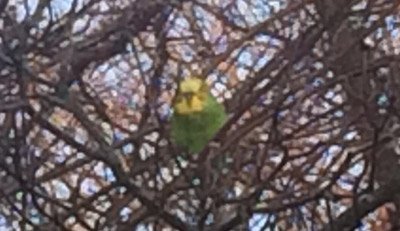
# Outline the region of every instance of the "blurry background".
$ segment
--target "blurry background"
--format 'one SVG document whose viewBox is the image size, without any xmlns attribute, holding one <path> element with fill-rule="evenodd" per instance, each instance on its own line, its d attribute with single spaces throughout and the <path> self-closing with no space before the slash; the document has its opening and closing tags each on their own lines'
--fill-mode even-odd
<svg viewBox="0 0 400 231">
<path fill-rule="evenodd" d="M 266 230 L 398 230 L 400 223 L 400 173 L 398 156 L 400 79 L 399 70 L 399 1 L 390 0 L 115 0 L 0 0 L 0 230 Z M 172 143 L 169 134 L 169 124 L 177 81 L 190 76 L 205 78 L 219 101 L 225 105 L 230 117 L 212 144 L 197 155 L 187 155 Z"/>
</svg>

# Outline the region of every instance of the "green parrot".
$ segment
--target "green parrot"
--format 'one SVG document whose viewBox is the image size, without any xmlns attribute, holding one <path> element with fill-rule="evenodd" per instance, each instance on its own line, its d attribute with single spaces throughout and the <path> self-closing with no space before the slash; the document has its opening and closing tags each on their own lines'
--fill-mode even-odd
<svg viewBox="0 0 400 231">
<path fill-rule="evenodd" d="M 171 133 L 173 141 L 179 146 L 186 148 L 189 152 L 194 153 L 200 152 L 226 121 L 227 115 L 222 104 L 218 103 L 215 97 L 211 95 L 208 87 L 205 81 L 196 77 L 191 77 L 180 82 L 174 105 L 174 112 L 171 123 Z"/>
</svg>

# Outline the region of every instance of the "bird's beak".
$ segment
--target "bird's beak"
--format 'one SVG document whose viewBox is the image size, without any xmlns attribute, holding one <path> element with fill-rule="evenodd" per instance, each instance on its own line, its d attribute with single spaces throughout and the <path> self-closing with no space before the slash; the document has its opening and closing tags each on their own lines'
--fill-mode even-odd
<svg viewBox="0 0 400 231">
<path fill-rule="evenodd" d="M 183 95 L 186 99 L 187 98 L 191 97 L 194 93 L 190 92 L 184 92 L 186 93 L 182 93 L 182 97 Z"/>
<path fill-rule="evenodd" d="M 182 93 L 182 95 L 187 101 L 189 106 L 191 106 L 193 95 L 194 97 L 194 93 L 190 92 L 186 93 Z"/>
</svg>

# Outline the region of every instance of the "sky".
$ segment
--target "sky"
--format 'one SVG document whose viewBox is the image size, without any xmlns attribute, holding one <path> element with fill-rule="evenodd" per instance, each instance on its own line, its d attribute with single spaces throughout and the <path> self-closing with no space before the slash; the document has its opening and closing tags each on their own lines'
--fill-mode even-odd
<svg viewBox="0 0 400 231">
<path fill-rule="evenodd" d="M 239 25 L 244 25 L 247 23 L 253 25 L 266 19 L 270 13 L 264 6 L 266 0 L 237 0 L 237 4 L 240 9 L 238 13 L 245 14 L 244 22 L 239 16 L 232 19 Z M 244 50 L 239 56 L 238 63 L 244 67 L 254 67 L 259 68 L 269 61 L 271 57 L 265 56 L 259 58 L 254 55 L 254 50 L 248 49 Z M 263 214 L 255 214 L 250 221 L 249 224 L 253 231 L 257 231 L 267 220 L 267 215 Z M 72 0 L 53 0 L 52 4 L 57 9 L 53 14 L 61 15 L 68 10 Z M 70 193 L 64 183 L 60 181 L 53 182 L 56 189 L 56 196 L 59 198 L 64 198 L 68 197 Z M 106 82 L 112 86 L 117 84 L 120 74 L 115 72 L 116 70 L 111 69 L 105 74 Z M 93 180 L 88 179 L 83 185 L 84 185 L 82 189 L 88 195 L 92 194 L 99 189 Z M 110 169 L 103 166 L 97 166 L 96 172 L 111 181 L 115 180 Z M 23 20 L 26 14 L 26 10 L 20 4 L 17 13 L 18 20 Z M 350 171 L 351 173 L 356 175 L 360 173 L 363 167 L 359 165 L 355 165 Z M 143 61 L 143 68 L 150 68 L 151 62 L 148 57 L 141 57 Z M 37 6 L 38 0 L 28 0 L 28 4 L 32 11 Z M 1 225 L 4 224 L 4 219 L 0 214 L 0 231 L 9 231 Z M 213 26 L 207 19 L 207 15 L 204 15 L 204 25 L 209 28 Z M 279 2 L 270 0 L 269 3 L 275 8 L 279 8 Z M 226 44 L 221 43 L 219 49 L 223 52 L 226 48 Z M 261 36 L 257 39 L 262 40 L 269 41 L 268 36 Z M 188 24 L 182 19 L 176 22 L 183 25 Z M 122 213 L 122 216 L 126 216 L 130 212 L 125 209 Z M 66 157 L 61 154 L 59 155 L 60 161 L 61 161 Z M 222 4 L 226 4 L 227 0 L 218 0 Z M 395 37 L 398 35 L 398 30 L 393 31 Z M 206 14 L 200 10 L 196 13 L 200 14 Z M 143 231 L 145 230 L 142 226 L 137 229 Z M 212 34 L 206 34 L 211 40 Z M 69 153 L 65 150 L 59 153 Z M 11 3 L 16 1 L 18 0 L 12 0 Z M 249 6 L 250 2 L 253 6 Z M 246 12 L 254 12 L 251 14 Z M 331 97 L 335 97 L 334 93 Z"/>
</svg>

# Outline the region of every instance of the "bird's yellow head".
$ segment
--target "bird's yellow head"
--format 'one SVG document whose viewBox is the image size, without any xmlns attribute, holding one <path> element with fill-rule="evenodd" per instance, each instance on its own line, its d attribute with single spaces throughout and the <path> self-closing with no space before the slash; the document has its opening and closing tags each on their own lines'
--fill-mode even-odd
<svg viewBox="0 0 400 231">
<path fill-rule="evenodd" d="M 195 77 L 190 77 L 180 82 L 176 99 L 174 106 L 175 110 L 178 114 L 184 114 L 186 115 L 194 113 L 203 111 L 206 103 L 208 92 L 208 87 L 205 81 L 199 78 Z"/>
</svg>

